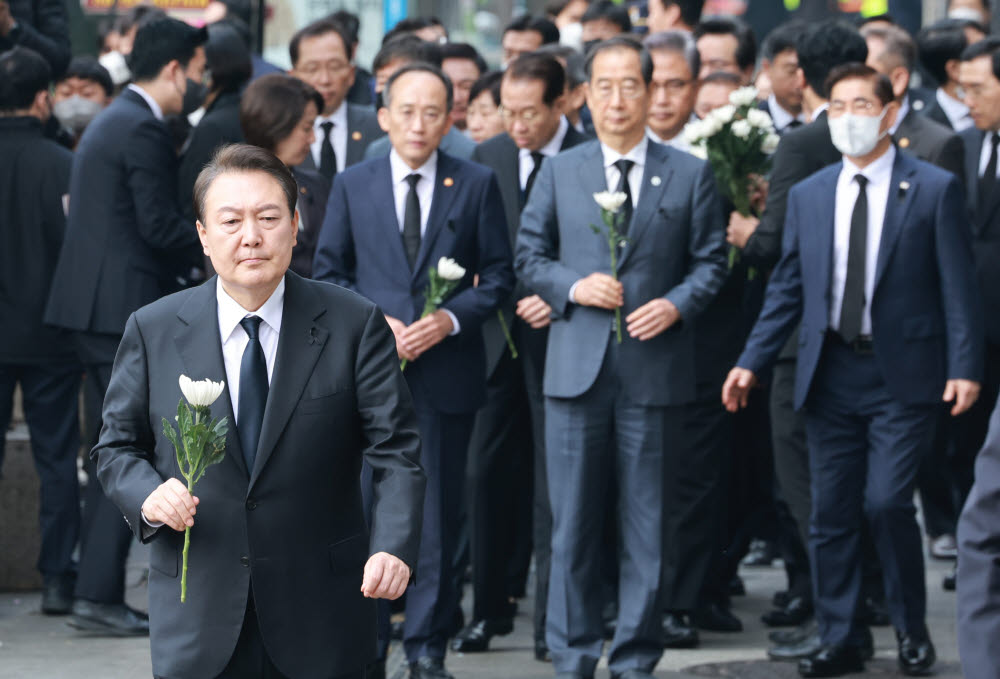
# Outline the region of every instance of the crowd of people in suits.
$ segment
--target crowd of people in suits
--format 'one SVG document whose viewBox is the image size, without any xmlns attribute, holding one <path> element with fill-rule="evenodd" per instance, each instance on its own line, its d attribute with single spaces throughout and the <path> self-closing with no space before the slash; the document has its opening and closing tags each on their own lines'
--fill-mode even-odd
<svg viewBox="0 0 1000 679">
<path fill-rule="evenodd" d="M 796 662 L 802 676 L 836 676 L 860 670 L 873 653 L 870 624 L 896 628 L 901 671 L 918 676 L 934 666 L 935 650 L 926 626 L 924 546 L 935 559 L 971 555 L 943 584 L 974 608 L 991 581 L 990 523 L 996 494 L 973 472 L 1000 389 L 999 191 L 1000 41 L 966 8 L 911 35 L 885 14 L 856 25 L 840 20 L 782 24 L 761 41 L 738 17 L 703 15 L 700 0 L 649 0 L 645 36 L 637 33 L 626 8 L 606 0 L 552 1 L 547 16 L 521 15 L 503 30 L 501 68 L 492 71 L 473 45 L 452 42 L 436 18 L 407 18 L 387 32 L 368 72 L 357 63 L 359 20 L 343 10 L 301 28 L 290 40 L 287 73 L 252 54 L 246 4 L 212 1 L 201 29 L 141 6 L 101 37 L 102 58 L 69 57 L 69 39 L 43 35 L 26 13 L 6 33 L 0 16 L 0 320 L 0 429 L 6 430 L 15 386 L 19 383 L 42 487 L 42 609 L 92 633 L 148 635 L 148 617 L 124 604 L 126 557 L 148 517 L 126 516 L 105 496 L 90 457 L 84 463 L 89 480 L 80 498 L 78 450 L 96 444 L 116 353 L 133 312 L 170 293 L 202 284 L 214 274 L 196 230 L 198 176 L 222 146 L 242 142 L 266 149 L 288 168 L 297 186 L 298 230 L 290 271 L 351 290 L 378 305 L 392 331 L 416 414 L 427 486 L 414 579 L 403 603 L 379 602 L 378 647 L 365 676 L 383 677 L 390 639 L 400 638 L 414 679 L 446 679 L 446 652 L 487 653 L 492 637 L 509 633 L 533 571 L 534 655 L 565 679 L 590 679 L 604 653 L 613 678 L 649 677 L 665 649 L 696 648 L 700 630 L 742 632 L 729 602 L 745 590 L 737 569 L 782 560 L 788 582 L 762 620 L 773 628 L 769 658 Z M 730 93 L 752 84 L 780 139 L 750 216 L 738 213 L 684 129 L 729 104 Z M 986 608 L 969 610 L 965 676 L 991 676 Z M 468 272 L 435 312 L 423 315 L 428 273 L 445 256 Z M 612 246 L 590 229 L 602 219 L 593 193 L 623 191 L 622 241 Z M 371 524 L 382 471 L 366 464 L 361 475 L 364 511 Z M 960 534 L 958 517 L 975 481 L 973 516 Z M 459 604 L 466 579 L 471 579 L 472 617 L 465 621 Z M 919 497 L 925 541 L 915 515 L 914 493 Z M 985 482 L 1000 480 L 987 458 Z"/>
</svg>

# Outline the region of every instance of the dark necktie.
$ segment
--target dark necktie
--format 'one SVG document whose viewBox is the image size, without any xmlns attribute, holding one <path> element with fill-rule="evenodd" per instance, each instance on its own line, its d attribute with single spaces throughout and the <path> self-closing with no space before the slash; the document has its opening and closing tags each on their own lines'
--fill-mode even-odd
<svg viewBox="0 0 1000 679">
<path fill-rule="evenodd" d="M 416 187 L 421 178 L 420 174 L 414 173 L 407 176 L 406 180 L 409 184 L 409 189 L 406 199 L 403 223 L 403 239 L 405 251 L 411 270 L 415 265 L 419 253 L 421 242 L 421 209 Z"/>
<path fill-rule="evenodd" d="M 243 454 L 248 470 L 252 471 L 258 445 L 269 388 L 267 370 L 264 352 L 259 340 L 259 329 L 262 318 L 255 316 L 248 316 L 241 320 L 240 324 L 246 332 L 249 339 L 244 351 L 241 363 L 238 402 L 238 417 L 237 428 Z"/>
<path fill-rule="evenodd" d="M 859 185 L 859 191 L 852 215 L 849 239 L 845 281 L 839 328 L 839 333 L 846 342 L 853 342 L 861 333 L 862 320 L 865 303 L 865 289 L 867 246 L 868 207 L 866 191 L 867 178 L 859 174 L 854 177 Z"/>
<path fill-rule="evenodd" d="M 527 202 L 529 196 L 532 188 L 540 169 L 545 156 L 539 151 L 532 151 L 530 154 L 533 161 L 533 167 L 528 176 L 522 196 L 522 205 Z"/>
<path fill-rule="evenodd" d="M 979 191 L 977 211 L 979 214 L 976 216 L 981 219 L 985 218 L 985 210 L 992 200 L 997 184 L 998 144 L 1000 141 L 1000 134 L 993 132 L 990 137 L 991 151 L 987 166 L 982 176 L 979 181 Z"/>
<path fill-rule="evenodd" d="M 620 171 L 620 179 L 616 191 L 626 193 L 626 199 L 621 207 L 620 214 L 619 231 L 622 235 L 626 235 L 630 224 L 633 211 L 632 195 L 628 178 L 628 174 L 635 162 L 624 158 L 622 158 L 614 162 L 614 166 Z"/>
<path fill-rule="evenodd" d="M 335 124 L 329 120 L 320 124 L 323 131 L 323 139 L 321 144 L 320 157 L 320 173 L 327 178 L 332 180 L 337 173 L 337 165 L 336 158 L 331 139 L 331 131 Z"/>
</svg>

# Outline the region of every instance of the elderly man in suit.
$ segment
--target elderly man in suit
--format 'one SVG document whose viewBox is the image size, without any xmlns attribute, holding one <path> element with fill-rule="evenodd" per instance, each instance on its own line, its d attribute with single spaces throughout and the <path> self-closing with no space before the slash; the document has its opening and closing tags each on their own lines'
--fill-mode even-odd
<svg viewBox="0 0 1000 679">
<path fill-rule="evenodd" d="M 925 623 L 926 603 L 921 541 L 912 500 L 916 475 L 940 401 L 954 401 L 953 416 L 965 411 L 977 398 L 982 369 L 982 325 L 970 251 L 961 183 L 953 175 L 895 150 L 888 132 L 899 109 L 889 79 L 861 63 L 836 68 L 829 77 L 831 135 L 844 160 L 795 185 L 789 195 L 782 258 L 770 280 L 763 309 L 743 352 L 723 386 L 722 401 L 733 412 L 744 406 L 750 389 L 773 362 L 801 318 L 794 406 L 804 408 L 813 499 L 809 541 L 821 648 L 798 664 L 802 676 L 836 676 L 864 669 L 866 633 L 856 616 L 861 590 L 861 524 L 868 520 L 883 567 L 889 612 L 899 640 L 899 667 L 906 675 L 926 674 L 936 657 Z"/>
<path fill-rule="evenodd" d="M 313 677 L 362 678 L 375 650 L 375 605 L 366 598 L 398 598 L 406 588 L 416 562 L 424 478 L 418 463 L 419 441 L 412 404 L 396 363 L 393 337 L 380 311 L 370 302 L 335 286 L 307 281 L 287 271 L 297 232 L 296 182 L 285 165 L 267 151 L 246 144 L 222 148 L 200 175 L 195 187 L 199 237 L 219 276 L 196 288 L 164 298 L 130 315 L 108 390 L 101 440 L 92 452 L 102 485 L 126 517 L 136 537 L 152 542 L 150 583 L 151 643 L 154 676 L 192 678 Z M 230 418 L 224 461 L 206 471 L 193 497 L 177 476 L 175 451 L 156 423 L 176 411 L 179 374 L 226 382 L 213 414 Z M 366 527 L 359 480 L 362 458 L 377 471 L 374 520 Z M 191 566 L 186 603 L 180 603 L 179 566 L 185 528 L 191 528 Z"/>
<path fill-rule="evenodd" d="M 115 354 L 130 313 L 177 288 L 176 276 L 198 242 L 194 224 L 185 219 L 177 201 L 177 160 L 163 116 L 181 113 L 186 86 L 185 67 L 201 49 L 206 34 L 174 19 L 157 18 L 139 27 L 130 61 L 134 82 L 87 127 L 74 156 L 66 233 L 53 279 L 44 321 L 75 332 L 76 349 L 87 374 L 85 400 L 89 443 L 95 443 L 100 429 L 100 414 Z M 86 494 L 81 556 L 72 623 L 85 630 L 117 634 L 145 634 L 149 628 L 146 619 L 124 605 L 125 563 L 131 538 L 120 512 L 104 496 L 98 483 L 90 483 Z"/>
<path fill-rule="evenodd" d="M 544 379 L 546 452 L 553 523 L 551 569 L 547 618 L 547 640 L 558 676 L 592 678 L 603 647 L 599 557 L 610 482 L 617 484 L 616 520 L 621 541 L 617 628 L 608 654 L 612 677 L 649 678 L 663 651 L 660 591 L 667 559 L 664 547 L 664 485 L 672 467 L 682 464 L 681 434 L 683 406 L 695 398 L 692 320 L 710 303 L 726 274 L 720 203 L 709 165 L 687 154 L 649 141 L 645 133 L 653 66 L 648 51 L 629 37 L 616 37 L 600 43 L 588 54 L 589 104 L 599 138 L 544 161 L 522 216 L 516 259 L 519 276 L 556 312 L 549 333 Z M 592 194 L 612 189 L 626 193 L 619 220 L 628 240 L 620 244 L 620 281 L 612 277 L 607 240 L 587 225 L 604 223 Z M 623 342 L 617 342 L 614 309 L 621 309 Z"/>
<path fill-rule="evenodd" d="M 314 123 L 315 139 L 302 165 L 303 169 L 315 170 L 331 181 L 337 173 L 362 160 L 367 146 L 376 139 L 384 135 L 371 109 L 346 101 L 347 93 L 354 81 L 356 68 L 352 58 L 351 37 L 344 27 L 329 18 L 312 23 L 299 30 L 290 41 L 289 50 L 292 67 L 291 74 L 315 88 L 323 96 L 324 105 Z"/>
<path fill-rule="evenodd" d="M 487 403 L 477 416 L 470 449 L 473 584 L 475 599 L 473 622 L 454 639 L 453 649 L 464 652 L 485 651 L 492 635 L 510 628 L 507 576 L 512 559 L 511 517 L 531 506 L 536 560 L 535 649 L 538 658 L 545 660 L 544 624 L 548 585 L 548 569 L 551 523 L 545 469 L 544 440 L 544 404 L 541 387 L 551 307 L 539 296 L 521 283 L 503 309 L 520 361 L 513 359 L 498 318 L 489 318 L 483 327 L 487 356 Z M 565 95 L 565 70 L 554 56 L 529 52 L 510 62 L 501 84 L 501 104 L 506 132 L 478 145 L 471 159 L 495 170 L 504 205 L 510 242 L 514 246 L 521 214 L 544 160 L 581 143 L 586 138 L 572 127 L 561 112 Z M 531 502 L 532 475 L 534 479 L 533 508 Z"/>
<path fill-rule="evenodd" d="M 399 358 L 408 361 L 404 374 L 412 392 L 423 443 L 421 462 L 428 476 L 418 578 L 407 597 L 403 640 L 413 679 L 449 679 L 443 660 L 460 598 L 454 559 L 464 492 L 465 462 L 476 410 L 485 402 L 486 368 L 481 325 L 510 293 L 514 283 L 509 242 L 501 198 L 493 172 L 479 165 L 456 159 L 437 149 L 450 123 L 451 83 L 435 65 L 416 63 L 401 68 L 386 83 L 379 119 L 393 146 L 390 155 L 360 164 L 336 177 L 314 260 L 313 276 L 354 290 L 377 303 L 394 331 Z M 422 317 L 430 271 L 443 256 L 454 259 L 466 271 L 454 290 L 432 314 Z"/>
</svg>

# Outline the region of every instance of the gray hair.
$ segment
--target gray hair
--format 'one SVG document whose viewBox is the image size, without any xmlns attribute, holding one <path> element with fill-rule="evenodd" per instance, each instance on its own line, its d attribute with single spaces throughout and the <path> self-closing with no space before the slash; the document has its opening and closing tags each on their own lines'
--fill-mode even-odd
<svg viewBox="0 0 1000 679">
<path fill-rule="evenodd" d="M 882 41 L 884 45 L 884 51 L 878 58 L 890 68 L 902 67 L 907 71 L 912 73 L 916 65 L 917 55 L 917 49 L 915 41 L 906 31 L 896 26 L 869 26 L 862 27 L 860 34 L 866 39 L 871 38 Z"/>
<path fill-rule="evenodd" d="M 643 41 L 644 46 L 651 53 L 659 50 L 670 51 L 681 54 L 687 62 L 693 78 L 697 80 L 700 69 L 700 56 L 695 42 L 690 33 L 686 31 L 676 30 L 669 30 L 648 35 Z"/>
</svg>

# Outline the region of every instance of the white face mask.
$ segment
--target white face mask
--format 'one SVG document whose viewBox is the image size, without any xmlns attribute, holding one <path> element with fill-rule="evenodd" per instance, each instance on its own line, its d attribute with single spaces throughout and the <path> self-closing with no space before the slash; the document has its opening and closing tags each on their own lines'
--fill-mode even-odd
<svg viewBox="0 0 1000 679">
<path fill-rule="evenodd" d="M 86 127 L 101 111 L 103 107 L 97 102 L 74 95 L 68 99 L 57 102 L 53 107 L 53 113 L 63 126 L 75 134 L 80 135 Z"/>
<path fill-rule="evenodd" d="M 985 18 L 980 11 L 972 8 L 956 8 L 949 11 L 946 18 L 965 21 L 973 21 L 982 24 L 986 24 Z"/>
<path fill-rule="evenodd" d="M 128 82 L 131 78 L 131 74 L 124 55 L 117 51 L 112 51 L 101 56 L 98 61 L 109 73 L 115 86 L 120 86 Z"/>
<path fill-rule="evenodd" d="M 845 113 L 838 117 L 828 117 L 828 121 L 832 143 L 841 153 L 849 157 L 858 157 L 863 156 L 871 152 L 888 131 L 880 133 L 880 125 L 888 109 L 884 109 L 879 116 L 868 116 Z"/>
<path fill-rule="evenodd" d="M 566 46 L 579 50 L 582 48 L 582 24 L 579 22 L 574 22 L 563 27 L 560 31 L 560 44 Z"/>
</svg>

